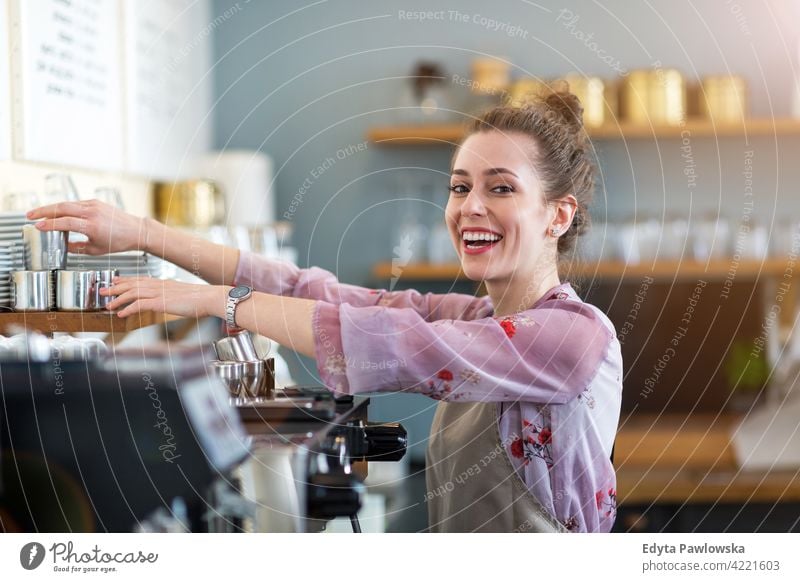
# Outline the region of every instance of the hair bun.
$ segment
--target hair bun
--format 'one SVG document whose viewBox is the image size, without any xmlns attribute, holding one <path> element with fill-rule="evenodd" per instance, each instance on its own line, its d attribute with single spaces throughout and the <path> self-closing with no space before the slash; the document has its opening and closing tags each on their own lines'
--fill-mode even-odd
<svg viewBox="0 0 800 582">
<path fill-rule="evenodd" d="M 544 96 L 542 100 L 547 108 L 557 114 L 575 131 L 583 131 L 583 107 L 578 97 L 569 91 L 569 84 L 565 81 L 558 81 Z"/>
</svg>

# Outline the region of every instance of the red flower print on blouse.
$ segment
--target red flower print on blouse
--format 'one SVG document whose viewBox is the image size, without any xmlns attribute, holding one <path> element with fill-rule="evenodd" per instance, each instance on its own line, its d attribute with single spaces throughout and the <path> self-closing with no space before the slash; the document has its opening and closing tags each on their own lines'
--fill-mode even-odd
<svg viewBox="0 0 800 582">
<path fill-rule="evenodd" d="M 516 441 L 512 444 L 520 447 L 522 454 L 513 456 L 524 458 L 523 464 L 526 465 L 537 458 L 543 460 L 546 464 L 548 469 L 552 468 L 553 464 L 552 451 L 552 432 L 550 427 L 541 427 L 527 419 L 523 419 L 523 435 L 518 445 Z"/>
<path fill-rule="evenodd" d="M 552 432 L 549 427 L 545 427 L 541 429 L 538 435 L 538 439 L 539 443 L 544 444 L 550 444 L 552 440 Z"/>
<path fill-rule="evenodd" d="M 602 490 L 597 492 L 595 495 L 598 509 L 602 510 L 605 505 L 604 515 L 607 517 L 616 517 L 617 510 L 616 489 L 612 487 L 607 490 L 608 500 L 606 501 L 604 492 Z"/>
<path fill-rule="evenodd" d="M 510 451 L 513 457 L 518 458 L 522 458 L 525 454 L 522 438 L 518 437 L 510 444 Z"/>
<path fill-rule="evenodd" d="M 515 335 L 516 331 L 516 325 L 513 320 L 509 318 L 506 318 L 500 321 L 501 326 L 508 337 L 511 338 Z"/>
<path fill-rule="evenodd" d="M 436 375 L 436 380 L 428 380 L 427 385 L 423 385 L 422 389 L 422 393 L 436 400 L 457 400 L 464 397 L 464 394 L 455 394 L 454 391 L 460 384 L 454 386 L 451 382 L 455 376 L 450 370 L 442 369 Z"/>
</svg>

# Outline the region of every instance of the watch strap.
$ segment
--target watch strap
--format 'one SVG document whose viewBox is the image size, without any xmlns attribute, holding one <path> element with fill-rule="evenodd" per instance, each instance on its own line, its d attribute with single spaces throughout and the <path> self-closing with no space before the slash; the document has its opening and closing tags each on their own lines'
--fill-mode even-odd
<svg viewBox="0 0 800 582">
<path fill-rule="evenodd" d="M 236 309 L 239 303 L 251 297 L 252 295 L 252 288 L 249 288 L 249 293 L 242 297 L 231 297 L 229 293 L 227 297 L 225 312 L 225 321 L 228 328 L 235 329 L 240 329 L 235 320 Z"/>
</svg>

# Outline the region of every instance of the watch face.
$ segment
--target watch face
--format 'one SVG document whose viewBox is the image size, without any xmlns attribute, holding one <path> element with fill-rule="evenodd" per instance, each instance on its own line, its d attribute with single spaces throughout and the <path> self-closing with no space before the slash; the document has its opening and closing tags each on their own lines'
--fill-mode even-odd
<svg viewBox="0 0 800 582">
<path fill-rule="evenodd" d="M 246 286 L 237 286 L 230 290 L 229 294 L 230 298 L 239 299 L 244 297 L 250 293 L 250 288 Z"/>
</svg>

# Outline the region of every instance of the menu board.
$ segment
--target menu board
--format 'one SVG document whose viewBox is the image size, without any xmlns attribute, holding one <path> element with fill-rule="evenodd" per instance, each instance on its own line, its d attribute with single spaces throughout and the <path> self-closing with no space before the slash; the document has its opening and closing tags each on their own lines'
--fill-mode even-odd
<svg viewBox="0 0 800 582">
<path fill-rule="evenodd" d="M 6 0 L 0 0 L 0 160 L 4 160 L 10 158 L 11 154 L 11 134 L 10 101 L 9 41 L 8 32 L 8 6 Z"/>
<path fill-rule="evenodd" d="M 123 0 L 123 17 L 125 33 L 126 170 L 155 179 L 174 180 L 193 174 L 197 155 L 208 151 L 211 143 L 211 37 L 213 32 L 209 4 L 206 0 L 162 0 L 158 3 Z"/>
<path fill-rule="evenodd" d="M 117 2 L 100 0 L 14 0 L 19 24 L 16 55 L 19 75 L 16 115 L 21 110 L 15 143 L 16 155 L 21 159 L 72 165 L 105 170 L 116 170 L 122 168 L 121 77 L 121 55 L 119 43 L 119 11 Z"/>
</svg>

